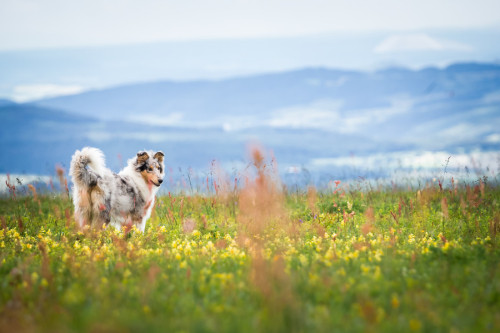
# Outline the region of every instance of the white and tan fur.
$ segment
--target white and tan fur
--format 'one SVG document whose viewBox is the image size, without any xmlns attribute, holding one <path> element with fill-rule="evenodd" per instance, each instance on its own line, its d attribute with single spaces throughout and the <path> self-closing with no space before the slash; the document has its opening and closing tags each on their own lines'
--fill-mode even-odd
<svg viewBox="0 0 500 333">
<path fill-rule="evenodd" d="M 110 225 L 118 229 L 135 226 L 143 232 L 150 216 L 154 205 L 156 195 L 163 180 L 164 174 L 164 165 L 163 160 L 164 156 L 163 152 L 143 151 L 139 152 L 136 157 L 129 160 L 126 167 L 117 174 L 106 168 L 103 152 L 96 148 L 85 147 L 81 151 L 77 150 L 71 159 L 70 174 L 74 185 L 73 190 L 73 201 L 75 208 L 75 218 L 81 228 L 86 225 L 95 226 Z"/>
</svg>

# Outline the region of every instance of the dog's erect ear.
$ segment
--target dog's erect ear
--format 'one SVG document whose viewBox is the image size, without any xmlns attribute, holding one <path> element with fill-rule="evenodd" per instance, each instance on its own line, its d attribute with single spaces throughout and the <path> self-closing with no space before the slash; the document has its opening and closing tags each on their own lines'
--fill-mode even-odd
<svg viewBox="0 0 500 333">
<path fill-rule="evenodd" d="M 163 162 L 164 158 L 164 153 L 160 151 L 159 151 L 155 153 L 154 158 L 158 160 L 161 164 Z"/>
<path fill-rule="evenodd" d="M 143 151 L 137 153 L 137 163 L 140 164 L 144 163 L 145 162 L 149 159 L 149 156 L 147 152 Z"/>
</svg>

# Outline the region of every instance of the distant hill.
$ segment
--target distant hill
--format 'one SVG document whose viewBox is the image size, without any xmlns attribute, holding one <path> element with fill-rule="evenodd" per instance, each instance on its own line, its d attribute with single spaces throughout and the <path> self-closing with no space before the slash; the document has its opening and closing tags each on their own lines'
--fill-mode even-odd
<svg viewBox="0 0 500 333">
<path fill-rule="evenodd" d="M 1 99 L 0 97 L 0 107 L 9 105 L 14 104 L 16 103 L 12 101 L 7 99 Z"/>
<path fill-rule="evenodd" d="M 288 157 L 293 156 L 299 161 L 306 161 L 309 155 L 322 156 L 332 151 L 331 142 L 339 142 L 347 140 L 353 143 L 361 141 L 355 137 L 326 132 L 321 135 L 306 136 L 311 134 L 309 130 L 297 129 L 254 128 L 236 132 L 228 132 L 218 128 L 205 128 L 201 129 L 144 125 L 132 123 L 101 120 L 52 109 L 29 105 L 17 104 L 0 108 L 0 120 L 4 129 L 0 134 L 0 173 L 25 173 L 52 174 L 56 165 L 61 165 L 68 170 L 71 157 L 75 150 L 87 146 L 99 147 L 105 152 L 108 165 L 116 171 L 123 166 L 127 159 L 133 157 L 137 151 L 145 149 L 156 149 L 165 151 L 167 155 L 166 160 L 171 168 L 184 167 L 208 168 L 212 160 L 239 162 L 243 160 L 247 143 L 261 139 L 277 149 L 277 155 L 285 161 L 293 162 Z M 348 152 L 344 149 L 337 147 L 336 151 Z M 370 149 L 375 148 L 373 144 L 369 144 Z"/>
<path fill-rule="evenodd" d="M 12 104 L 0 107 L 0 121 L 2 128 L 0 135 L 0 148 L 2 152 L 0 159 L 0 173 L 11 173 L 15 172 L 22 173 L 52 174 L 56 164 L 67 160 L 72 153 L 71 148 L 85 143 L 84 137 L 85 129 L 91 128 L 97 124 L 96 120 L 90 118 L 41 107 L 18 104 Z"/>
<path fill-rule="evenodd" d="M 47 99 L 35 102 L 36 105 L 65 110 L 85 115 L 108 119 L 137 120 L 148 115 L 167 118 L 176 115 L 170 122 L 189 126 L 198 125 L 218 125 L 244 120 L 262 123 L 273 111 L 294 106 L 305 106 L 320 101 L 328 100 L 341 102 L 340 112 L 355 112 L 361 109 L 387 106 L 392 98 L 399 96 L 418 98 L 442 94 L 441 100 L 448 102 L 453 98 L 463 100 L 475 97 L 499 90 L 500 65 L 478 64 L 455 64 L 444 69 L 429 68 L 418 71 L 403 69 L 389 69 L 370 73 L 324 69 L 308 69 L 215 81 L 174 82 L 170 81 L 144 83 L 86 92 L 81 94 Z"/>
<path fill-rule="evenodd" d="M 165 150 L 170 167 L 189 166 L 206 168 L 214 158 L 226 162 L 243 161 L 247 142 L 259 141 L 273 150 L 282 165 L 308 165 L 317 158 L 415 150 L 453 152 L 479 150 L 500 150 L 500 66 L 495 64 L 455 64 L 444 69 L 428 68 L 417 71 L 395 68 L 373 72 L 345 71 L 317 68 L 215 81 L 174 82 L 170 81 L 135 84 L 42 100 L 27 104 L 0 103 L 0 119 L 2 126 L 0 148 L 4 153 L 0 159 L 0 173 L 11 172 L 49 173 L 57 162 L 67 166 L 74 150 L 89 144 L 102 148 L 108 157 L 108 165 L 119 168 L 118 153 L 125 159 L 134 155 L 137 150 L 148 148 Z"/>
</svg>

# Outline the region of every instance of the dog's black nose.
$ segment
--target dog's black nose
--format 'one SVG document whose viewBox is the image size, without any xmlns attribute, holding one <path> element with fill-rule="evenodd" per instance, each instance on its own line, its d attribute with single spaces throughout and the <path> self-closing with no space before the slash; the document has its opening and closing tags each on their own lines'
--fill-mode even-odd
<svg viewBox="0 0 500 333">
<path fill-rule="evenodd" d="M 163 181 L 163 179 L 158 179 L 159 184 L 161 184 Z"/>
</svg>

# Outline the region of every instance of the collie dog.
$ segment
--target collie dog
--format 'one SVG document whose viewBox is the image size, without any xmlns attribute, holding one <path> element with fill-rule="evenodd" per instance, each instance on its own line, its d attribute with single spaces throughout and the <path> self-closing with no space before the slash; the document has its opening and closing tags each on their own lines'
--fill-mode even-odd
<svg viewBox="0 0 500 333">
<path fill-rule="evenodd" d="M 81 151 L 77 150 L 72 157 L 70 169 L 70 175 L 74 184 L 73 191 L 73 201 L 75 209 L 75 218 L 81 228 L 86 225 L 101 227 L 105 225 L 110 225 L 118 229 L 125 227 L 129 228 L 135 225 L 140 231 L 144 232 L 145 226 L 153 208 L 156 194 L 164 178 L 164 154 L 160 151 L 139 151 L 137 156 L 129 160 L 126 167 L 117 174 L 106 168 L 103 154 L 101 150 L 95 148 L 85 147 Z"/>
</svg>

